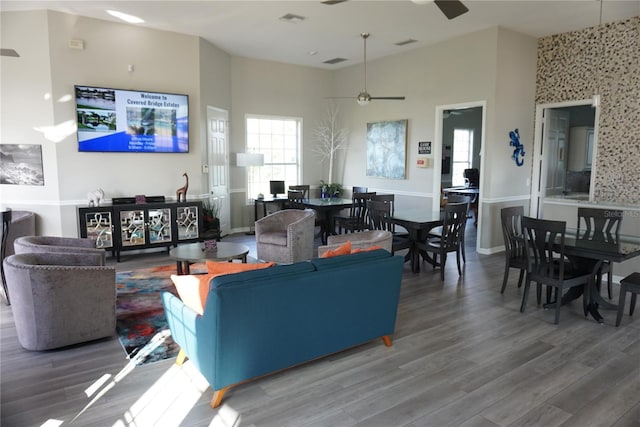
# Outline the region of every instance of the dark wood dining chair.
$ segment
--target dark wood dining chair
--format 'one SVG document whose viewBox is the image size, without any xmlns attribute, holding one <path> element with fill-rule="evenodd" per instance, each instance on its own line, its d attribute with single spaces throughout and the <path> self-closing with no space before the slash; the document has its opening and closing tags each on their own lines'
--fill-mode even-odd
<svg viewBox="0 0 640 427">
<path fill-rule="evenodd" d="M 308 199 L 309 197 L 310 189 L 310 185 L 290 185 L 288 190 L 297 191 L 302 191 L 303 193 L 303 199 Z"/>
<path fill-rule="evenodd" d="M 373 196 L 371 200 L 376 201 L 380 201 L 389 204 L 390 210 L 390 216 L 393 216 L 395 212 L 395 194 L 377 194 Z M 391 223 L 391 228 L 389 231 L 396 233 L 395 224 Z M 407 231 L 397 234 L 400 235 L 408 236 Z"/>
<path fill-rule="evenodd" d="M 305 209 L 303 203 L 305 199 L 303 190 L 288 190 L 287 198 L 288 198 L 286 207 L 289 209 Z"/>
<path fill-rule="evenodd" d="M 373 192 L 367 192 L 363 193 L 354 193 L 352 197 L 352 205 L 348 216 L 334 216 L 334 228 L 337 229 L 338 234 L 349 232 L 360 231 L 364 230 L 368 228 L 367 203 L 377 193 Z"/>
<path fill-rule="evenodd" d="M 505 268 L 503 281 L 500 293 L 504 293 L 508 280 L 509 273 L 511 268 L 519 269 L 518 289 L 521 287 L 526 272 L 527 262 L 525 254 L 524 237 L 521 222 L 524 215 L 524 206 L 501 208 L 501 221 L 503 236 L 505 247 Z"/>
<path fill-rule="evenodd" d="M 460 259 L 463 242 L 463 232 L 466 222 L 468 205 L 465 203 L 448 203 L 444 209 L 444 216 L 442 230 L 440 236 L 436 236 L 428 237 L 426 241 L 415 243 L 415 249 L 419 251 L 423 251 L 432 253 L 432 264 L 434 268 L 439 265 L 441 270 L 440 272 L 441 280 L 444 281 L 447 253 L 452 252 L 456 252 L 456 258 L 458 271 L 459 275 L 462 275 Z M 441 258 L 438 264 L 438 254 Z"/>
<path fill-rule="evenodd" d="M 588 300 L 588 285 L 591 275 L 591 270 L 579 268 L 569 261 L 565 253 L 566 222 L 540 219 L 523 216 L 522 221 L 522 226 L 525 237 L 525 253 L 527 257 L 527 270 L 520 312 L 525 312 L 531 282 L 536 282 L 538 301 L 541 297 L 541 286 L 545 285 L 555 289 L 555 324 L 559 323 L 562 295 L 565 289 L 584 285 L 583 304 L 585 311 Z"/>
<path fill-rule="evenodd" d="M 367 211 L 369 219 L 369 228 L 376 230 L 390 231 L 392 234 L 392 255 L 397 251 L 411 248 L 412 243 L 407 234 L 395 234 L 393 231 L 395 225 L 391 222 L 392 212 L 392 205 L 388 202 L 374 199 L 367 201 Z"/>
<path fill-rule="evenodd" d="M 629 312 L 629 316 L 633 315 L 635 309 L 637 296 L 640 292 L 640 272 L 634 272 L 620 281 L 620 290 L 617 314 L 616 323 L 617 328 L 620 324 L 622 319 L 625 306 L 626 292 L 631 293 L 631 299 Z"/>
<path fill-rule="evenodd" d="M 353 186 L 352 189 L 352 194 L 359 193 L 367 193 L 368 191 L 368 187 L 362 186 Z"/>
<path fill-rule="evenodd" d="M 623 210 L 578 207 L 578 228 L 577 238 L 581 240 L 588 240 L 604 242 L 617 242 L 623 216 Z M 598 285 L 601 283 L 603 274 L 607 274 L 607 282 L 608 298 L 612 299 L 612 286 L 613 266 L 610 261 L 605 260 L 598 272 L 596 280 Z"/>
</svg>

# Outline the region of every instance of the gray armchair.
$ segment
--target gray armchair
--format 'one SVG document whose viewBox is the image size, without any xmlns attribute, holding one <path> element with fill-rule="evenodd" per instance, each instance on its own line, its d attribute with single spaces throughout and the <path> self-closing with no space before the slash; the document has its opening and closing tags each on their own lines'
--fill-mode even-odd
<svg viewBox="0 0 640 427">
<path fill-rule="evenodd" d="M 114 335 L 116 324 L 115 304 L 116 300 L 115 275 L 115 267 L 90 265 L 91 259 L 77 253 L 26 253 L 9 256 L 4 261 L 4 267 L 18 339 L 23 348 L 28 350 L 39 351 L 57 348 Z"/>
<path fill-rule="evenodd" d="M 17 238 L 14 242 L 14 249 L 16 254 L 31 253 L 81 253 L 85 256 L 93 260 L 93 265 L 106 265 L 106 251 L 103 249 L 96 248 L 96 241 L 92 239 L 82 238 L 73 238 L 50 236 L 24 236 Z"/>
<path fill-rule="evenodd" d="M 275 212 L 255 222 L 256 247 L 258 258 L 265 261 L 273 261 L 279 263 L 292 263 L 313 258 L 315 217 L 315 212 L 309 209 L 303 210 L 287 209 Z"/>
</svg>

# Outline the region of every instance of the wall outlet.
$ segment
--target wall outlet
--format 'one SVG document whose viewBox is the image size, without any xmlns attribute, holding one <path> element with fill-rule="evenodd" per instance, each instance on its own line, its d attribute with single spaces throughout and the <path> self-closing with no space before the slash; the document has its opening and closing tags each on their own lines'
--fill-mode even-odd
<svg viewBox="0 0 640 427">
<path fill-rule="evenodd" d="M 208 165 L 204 164 L 203 166 L 202 164 L 202 173 L 204 174 L 208 174 L 209 170 Z"/>
</svg>

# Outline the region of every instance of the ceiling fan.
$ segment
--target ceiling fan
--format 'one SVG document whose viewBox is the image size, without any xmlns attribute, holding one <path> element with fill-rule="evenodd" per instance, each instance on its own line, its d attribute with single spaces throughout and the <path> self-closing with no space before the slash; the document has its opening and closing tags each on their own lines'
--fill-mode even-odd
<svg viewBox="0 0 640 427">
<path fill-rule="evenodd" d="M 413 2 L 420 5 L 429 3 L 433 2 L 449 20 L 453 19 L 467 12 L 468 8 L 459 0 L 410 0 Z"/>
<path fill-rule="evenodd" d="M 370 35 L 369 33 L 361 33 L 364 43 L 364 61 L 363 66 L 364 86 L 363 90 L 357 95 L 356 100 L 359 105 L 363 106 L 368 105 L 369 102 L 373 100 L 405 100 L 405 96 L 398 96 L 376 97 L 372 96 L 367 92 L 366 81 L 366 44 L 367 40 Z"/>
</svg>

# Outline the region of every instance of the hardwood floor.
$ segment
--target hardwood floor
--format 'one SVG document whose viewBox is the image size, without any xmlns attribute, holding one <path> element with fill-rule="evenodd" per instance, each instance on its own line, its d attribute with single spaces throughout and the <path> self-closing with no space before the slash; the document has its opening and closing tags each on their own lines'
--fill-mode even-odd
<svg viewBox="0 0 640 427">
<path fill-rule="evenodd" d="M 57 351 L 29 352 L 18 345 L 10 307 L 2 305 L 0 313 L 1 375 L 1 426 L 11 426 L 227 426 L 241 416 L 240 426 L 458 426 L 473 427 L 506 426 L 640 426 L 640 319 L 625 315 L 621 327 L 615 328 L 615 311 L 603 311 L 604 326 L 582 316 L 580 300 L 562 309 L 559 326 L 553 325 L 553 311 L 536 307 L 534 294 L 524 315 L 519 312 L 521 292 L 516 286 L 517 275 L 514 269 L 504 295 L 499 294 L 503 271 L 503 254 L 480 256 L 473 251 L 475 235 L 468 232 L 467 260 L 462 277 L 458 277 L 455 260 L 447 263 L 445 282 L 440 282 L 439 271 L 424 263 L 419 274 L 412 273 L 406 263 L 393 346 L 387 349 L 379 340 L 229 390 L 220 411 L 209 408 L 212 390 L 188 362 L 179 368 L 170 360 L 137 367 L 129 366 L 117 337 Z M 118 270 L 170 263 L 165 252 L 132 256 L 124 253 Z M 251 241 L 254 236 L 236 235 L 224 240 Z"/>
</svg>

